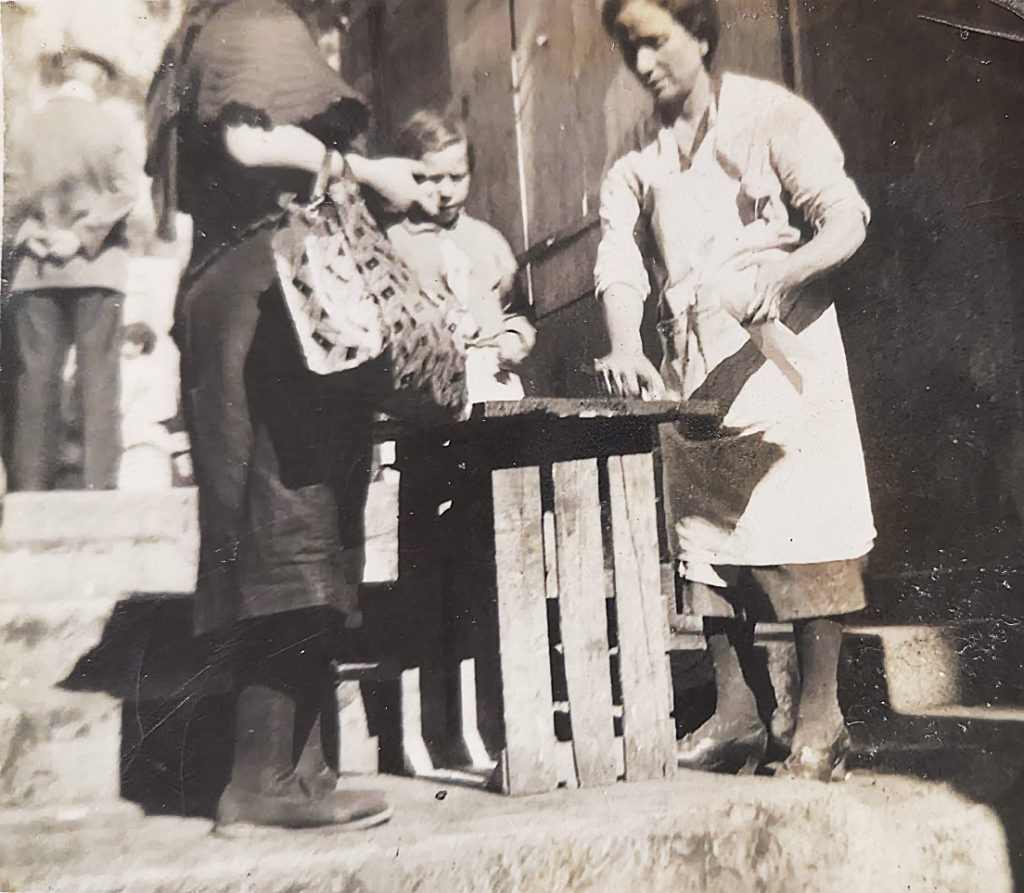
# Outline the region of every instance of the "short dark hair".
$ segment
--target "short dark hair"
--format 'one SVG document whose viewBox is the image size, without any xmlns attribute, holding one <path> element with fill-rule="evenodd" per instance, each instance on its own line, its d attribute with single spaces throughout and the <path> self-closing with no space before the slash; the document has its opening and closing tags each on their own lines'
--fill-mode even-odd
<svg viewBox="0 0 1024 893">
<path fill-rule="evenodd" d="M 704 66 L 709 69 L 712 65 L 719 41 L 721 28 L 717 0 L 643 0 L 664 9 L 698 41 L 703 40 L 707 42 L 708 51 L 704 58 Z M 607 33 L 615 39 L 619 38 L 617 21 L 623 9 L 631 0 L 604 0 L 601 13 L 603 25 Z"/>
<path fill-rule="evenodd" d="M 157 335 L 147 323 L 139 321 L 125 326 L 122 331 L 122 342 L 138 344 L 144 356 L 150 354 L 156 349 Z"/>
<path fill-rule="evenodd" d="M 465 142 L 472 162 L 472 152 L 463 121 L 454 114 L 441 113 L 430 109 L 419 109 L 400 128 L 395 139 L 395 152 L 402 157 L 419 159 L 427 154 L 441 151 L 459 143 Z"/>
</svg>

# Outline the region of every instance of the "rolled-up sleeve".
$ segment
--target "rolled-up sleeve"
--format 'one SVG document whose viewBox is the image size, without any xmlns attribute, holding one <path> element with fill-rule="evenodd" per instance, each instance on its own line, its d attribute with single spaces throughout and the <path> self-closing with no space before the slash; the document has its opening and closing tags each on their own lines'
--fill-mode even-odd
<svg viewBox="0 0 1024 893">
<path fill-rule="evenodd" d="M 818 230 L 830 212 L 838 208 L 854 208 L 863 215 L 866 224 L 870 218 L 869 208 L 852 180 L 846 173 L 843 152 L 831 130 L 809 103 L 797 96 L 789 95 L 786 101 L 777 107 L 771 121 L 770 151 L 772 164 L 783 186 L 789 194 L 791 203 Z"/>
<path fill-rule="evenodd" d="M 625 286 L 636 292 L 640 301 L 645 300 L 650 293 L 650 282 L 635 232 L 641 217 L 641 187 L 633 159 L 628 154 L 613 165 L 602 185 L 600 196 L 601 239 L 598 247 L 594 273 L 596 294 L 600 297 L 616 286 Z"/>
</svg>

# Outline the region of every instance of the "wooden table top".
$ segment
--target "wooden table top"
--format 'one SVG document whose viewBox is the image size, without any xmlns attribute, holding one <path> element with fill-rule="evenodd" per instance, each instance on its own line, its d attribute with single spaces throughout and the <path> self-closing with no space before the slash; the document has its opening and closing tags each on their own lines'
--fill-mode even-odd
<svg viewBox="0 0 1024 893">
<path fill-rule="evenodd" d="M 541 416 L 556 419 L 620 418 L 643 419 L 656 423 L 666 421 L 700 418 L 714 418 L 717 414 L 717 405 L 711 401 L 676 401 L 666 400 L 650 401 L 637 398 L 606 397 L 568 398 L 539 397 L 527 397 L 521 400 L 507 401 L 493 401 L 474 405 L 467 423 L 489 420 L 522 418 Z"/>
<path fill-rule="evenodd" d="M 438 431 L 462 431 L 496 423 L 513 424 L 517 421 L 560 421 L 615 420 L 648 422 L 652 424 L 675 421 L 715 421 L 718 417 L 718 406 L 712 401 L 672 401 L 668 400 L 648 401 L 637 398 L 603 397 L 569 398 L 557 397 L 527 397 L 520 400 L 487 402 L 474 404 L 468 419 L 442 422 L 426 427 L 413 425 L 387 416 L 375 425 L 376 440 L 385 440 Z"/>
</svg>

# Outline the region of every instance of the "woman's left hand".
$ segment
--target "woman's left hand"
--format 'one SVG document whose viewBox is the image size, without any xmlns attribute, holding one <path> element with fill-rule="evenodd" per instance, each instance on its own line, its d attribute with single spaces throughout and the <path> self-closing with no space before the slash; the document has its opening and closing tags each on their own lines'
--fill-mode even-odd
<svg viewBox="0 0 1024 893">
<path fill-rule="evenodd" d="M 744 325 L 757 325 L 780 319 L 782 302 L 787 292 L 797 284 L 793 279 L 788 259 L 761 261 L 752 259 L 739 268 L 743 269 L 756 265 L 757 271 L 754 288 L 754 296 L 742 320 Z"/>
</svg>

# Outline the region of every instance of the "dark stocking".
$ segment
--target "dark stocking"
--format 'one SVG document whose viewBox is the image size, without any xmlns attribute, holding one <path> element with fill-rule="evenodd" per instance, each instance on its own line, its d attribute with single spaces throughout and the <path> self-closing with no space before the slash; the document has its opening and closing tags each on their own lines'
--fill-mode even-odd
<svg viewBox="0 0 1024 893">
<path fill-rule="evenodd" d="M 716 700 L 716 713 L 710 722 L 714 726 L 717 735 L 727 736 L 754 728 L 761 724 L 757 701 L 748 678 L 754 658 L 753 637 L 753 624 L 742 620 L 716 618 L 705 620 L 705 633 L 715 672 Z"/>
<path fill-rule="evenodd" d="M 793 748 L 795 753 L 803 746 L 819 747 L 828 746 L 844 723 L 837 695 L 837 668 L 842 636 L 842 625 L 835 620 L 827 617 L 794 622 L 794 627 L 797 655 L 801 677 L 800 695 Z"/>
</svg>

